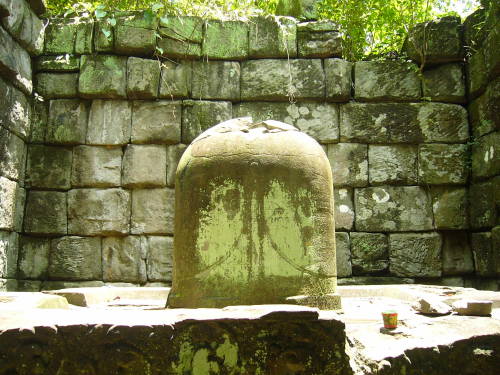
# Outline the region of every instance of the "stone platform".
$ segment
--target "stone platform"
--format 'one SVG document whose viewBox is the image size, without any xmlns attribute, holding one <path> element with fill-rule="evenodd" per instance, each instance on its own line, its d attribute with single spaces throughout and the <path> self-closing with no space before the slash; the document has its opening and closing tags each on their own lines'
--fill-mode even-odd
<svg viewBox="0 0 500 375">
<path fill-rule="evenodd" d="M 4 293 L 0 295 L 0 374 L 218 374 L 479 374 L 496 374 L 500 360 L 500 293 L 479 291 L 472 289 L 414 285 L 396 286 L 380 286 L 340 287 L 343 309 L 336 312 L 291 305 L 234 306 L 221 309 L 163 309 L 169 288 L 93 288 L 66 290 L 47 293 Z M 460 300 L 489 300 L 493 302 L 492 315 L 487 317 L 450 315 L 432 317 L 418 313 L 412 306 L 422 298 L 447 304 Z M 382 328 L 381 312 L 387 309 L 397 309 L 400 318 L 398 330 L 386 331 Z"/>
</svg>

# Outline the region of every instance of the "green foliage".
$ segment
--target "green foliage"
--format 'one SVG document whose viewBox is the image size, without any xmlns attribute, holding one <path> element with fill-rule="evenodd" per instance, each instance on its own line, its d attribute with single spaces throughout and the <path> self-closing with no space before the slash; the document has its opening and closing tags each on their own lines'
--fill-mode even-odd
<svg viewBox="0 0 500 375">
<path fill-rule="evenodd" d="M 337 23 L 344 34 L 344 45 L 345 57 L 350 60 L 386 56 L 400 50 L 405 37 L 411 27 L 418 23 L 440 16 L 449 15 L 458 15 L 457 10 L 461 13 L 473 10 L 477 5 L 477 0 L 320 0 L 318 4 L 318 14 L 321 18 L 330 19 Z M 167 14 L 180 15 L 190 15 L 221 19 L 246 19 L 253 15 L 273 15 L 279 0 L 89 0 L 85 1 L 65 0 L 46 0 L 50 15 L 63 14 L 70 16 L 90 17 L 105 21 L 112 27 L 116 22 L 115 15 L 117 11 L 145 10 L 145 17 L 163 16 Z M 487 8 L 491 0 L 480 0 L 483 6 Z"/>
</svg>

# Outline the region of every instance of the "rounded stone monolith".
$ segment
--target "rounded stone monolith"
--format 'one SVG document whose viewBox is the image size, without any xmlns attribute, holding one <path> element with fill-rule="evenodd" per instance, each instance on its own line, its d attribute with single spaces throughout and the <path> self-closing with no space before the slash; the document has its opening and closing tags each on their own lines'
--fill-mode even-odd
<svg viewBox="0 0 500 375">
<path fill-rule="evenodd" d="M 257 304 L 299 303 L 305 298 L 286 298 L 296 296 L 307 296 L 306 301 L 319 301 L 323 308 L 325 299 L 329 301 L 326 307 L 334 308 L 339 306 L 340 300 L 336 294 L 336 264 L 332 175 L 328 160 L 321 146 L 313 139 L 292 126 L 272 120 L 254 123 L 251 118 L 240 118 L 227 121 L 211 128 L 196 138 L 186 150 L 180 161 L 176 175 L 175 229 L 173 263 L 173 283 L 167 306 L 189 308 Z"/>
</svg>

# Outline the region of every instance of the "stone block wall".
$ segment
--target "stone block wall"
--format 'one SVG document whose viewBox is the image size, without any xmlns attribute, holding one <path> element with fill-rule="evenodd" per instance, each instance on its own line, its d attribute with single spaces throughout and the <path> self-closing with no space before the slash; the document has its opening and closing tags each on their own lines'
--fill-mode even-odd
<svg viewBox="0 0 500 375">
<path fill-rule="evenodd" d="M 466 69 L 463 28 L 458 18 L 447 18 L 417 26 L 409 36 L 405 48 L 414 61 L 364 61 L 352 63 L 342 59 L 341 35 L 330 22 L 298 23 L 291 18 L 278 23 L 273 19 L 257 18 L 248 22 L 203 20 L 193 17 L 173 17 L 154 21 L 134 13 L 120 18 L 107 37 L 101 24 L 52 19 L 47 27 L 43 54 L 33 59 L 35 90 L 45 100 L 36 102 L 26 161 L 26 207 L 19 245 L 18 276 L 20 288 L 29 289 L 122 283 L 145 285 L 165 284 L 170 282 L 175 168 L 186 146 L 204 130 L 231 117 L 251 116 L 256 120 L 272 118 L 296 126 L 322 144 L 331 162 L 335 192 L 338 270 L 341 283 L 427 282 L 496 288 L 500 273 L 494 268 L 496 221 L 474 212 L 490 203 L 496 190 L 490 187 L 499 171 L 494 130 L 483 132 L 484 142 L 471 141 L 469 121 L 474 125 L 473 106 L 482 117 L 491 113 L 471 101 L 471 73 Z M 492 88 L 481 91 L 495 103 L 494 81 L 488 79 Z M 487 151 L 488 161 L 478 157 Z M 490 220 L 478 226 L 474 220 Z"/>
<path fill-rule="evenodd" d="M 33 90 L 32 67 L 32 58 L 43 52 L 43 32 L 44 26 L 38 15 L 44 12 L 44 3 L 40 0 L 33 0 L 29 2 L 22 0 L 15 1 L 0 1 L 0 290 L 15 290 L 17 286 L 17 278 L 18 248 L 22 230 L 26 191 L 25 178 L 25 166 L 27 145 L 30 134 L 32 95 Z"/>
</svg>

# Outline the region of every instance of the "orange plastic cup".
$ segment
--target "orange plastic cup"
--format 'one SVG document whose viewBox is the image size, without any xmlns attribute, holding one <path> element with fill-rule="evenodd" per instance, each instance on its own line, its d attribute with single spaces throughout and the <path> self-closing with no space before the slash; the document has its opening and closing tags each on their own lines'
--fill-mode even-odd
<svg viewBox="0 0 500 375">
<path fill-rule="evenodd" d="M 393 310 L 388 310 L 383 312 L 382 313 L 383 320 L 384 326 L 384 328 L 389 329 L 393 329 L 397 328 L 398 320 L 397 316 L 398 316 L 397 312 Z"/>
</svg>

